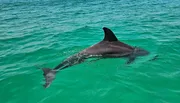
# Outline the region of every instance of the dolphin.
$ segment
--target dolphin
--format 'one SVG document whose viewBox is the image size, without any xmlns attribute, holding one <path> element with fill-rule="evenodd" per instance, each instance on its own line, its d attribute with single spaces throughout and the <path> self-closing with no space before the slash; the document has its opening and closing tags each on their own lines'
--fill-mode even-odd
<svg viewBox="0 0 180 103">
<path fill-rule="evenodd" d="M 114 33 L 108 28 L 107 27 L 103 27 L 104 33 L 104 39 L 98 43 L 89 47 L 89 48 L 83 50 L 78 53 L 71 56 L 64 60 L 58 65 L 56 67 L 52 69 L 48 68 L 43 68 L 43 74 L 45 78 L 45 84 L 43 85 L 45 88 L 49 87 L 52 82 L 55 78 L 55 74 L 59 73 L 57 72 L 68 67 L 72 66 L 76 64 L 79 64 L 85 61 L 86 59 L 91 58 L 97 58 L 101 59 L 106 58 L 120 58 L 124 57 L 128 58 L 127 63 L 128 64 L 132 63 L 138 55 L 139 56 L 144 56 L 149 54 L 149 52 L 138 47 L 134 47 L 124 43 L 118 40 Z"/>
</svg>

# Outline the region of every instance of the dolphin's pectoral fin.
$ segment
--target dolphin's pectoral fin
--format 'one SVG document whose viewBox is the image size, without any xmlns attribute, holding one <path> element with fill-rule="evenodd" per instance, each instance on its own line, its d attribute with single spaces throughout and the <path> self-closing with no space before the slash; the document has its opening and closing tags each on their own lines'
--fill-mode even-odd
<svg viewBox="0 0 180 103">
<path fill-rule="evenodd" d="M 130 55 L 128 60 L 126 64 L 130 64 L 131 63 L 135 60 L 136 56 L 135 53 L 136 55 L 137 48 L 135 47 L 133 51 Z"/>
<path fill-rule="evenodd" d="M 43 68 L 42 71 L 43 69 L 43 74 L 45 78 L 45 84 L 43 86 L 46 88 L 50 86 L 51 82 L 55 79 L 55 75 L 56 71 L 48 68 Z"/>
<path fill-rule="evenodd" d="M 126 64 L 128 64 L 132 63 L 135 59 L 137 57 L 133 56 L 130 56 L 127 61 Z"/>
</svg>

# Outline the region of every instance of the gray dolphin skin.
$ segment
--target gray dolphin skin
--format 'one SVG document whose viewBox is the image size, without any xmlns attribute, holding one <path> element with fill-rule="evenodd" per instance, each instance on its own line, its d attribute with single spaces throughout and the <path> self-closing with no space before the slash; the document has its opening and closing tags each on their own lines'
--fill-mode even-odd
<svg viewBox="0 0 180 103">
<path fill-rule="evenodd" d="M 132 63 L 138 55 L 139 56 L 144 56 L 149 54 L 149 52 L 140 48 L 136 47 L 133 47 L 129 45 L 119 41 L 116 37 L 114 33 L 109 29 L 105 27 L 103 27 L 104 33 L 104 39 L 98 43 L 88 48 L 83 50 L 78 53 L 71 56 L 64 60 L 58 65 L 53 69 L 48 68 L 44 68 L 42 69 L 44 73 L 45 81 L 44 87 L 46 88 L 49 87 L 52 82 L 55 78 L 55 74 L 59 71 L 66 68 L 74 65 L 77 64 L 84 62 L 86 59 L 91 58 L 101 58 L 99 59 L 108 58 L 120 58 L 124 57 L 128 58 L 127 63 L 128 64 Z"/>
</svg>

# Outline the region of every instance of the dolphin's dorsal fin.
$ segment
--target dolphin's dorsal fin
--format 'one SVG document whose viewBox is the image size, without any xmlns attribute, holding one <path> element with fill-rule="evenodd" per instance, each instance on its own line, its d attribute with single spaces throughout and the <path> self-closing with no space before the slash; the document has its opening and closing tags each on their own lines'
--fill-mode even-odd
<svg viewBox="0 0 180 103">
<path fill-rule="evenodd" d="M 104 37 L 103 41 L 110 41 L 110 42 L 114 41 L 118 41 L 118 40 L 115 35 L 109 28 L 103 27 L 104 33 Z"/>
</svg>

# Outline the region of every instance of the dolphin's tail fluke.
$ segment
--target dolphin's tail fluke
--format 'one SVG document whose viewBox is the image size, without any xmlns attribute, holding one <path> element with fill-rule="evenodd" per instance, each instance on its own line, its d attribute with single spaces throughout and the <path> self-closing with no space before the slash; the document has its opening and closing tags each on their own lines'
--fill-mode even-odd
<svg viewBox="0 0 180 103">
<path fill-rule="evenodd" d="M 56 71 L 52 69 L 46 68 L 41 69 L 43 70 L 43 74 L 45 78 L 45 84 L 43 85 L 46 89 L 47 88 L 49 87 L 51 83 L 55 78 Z"/>
</svg>

